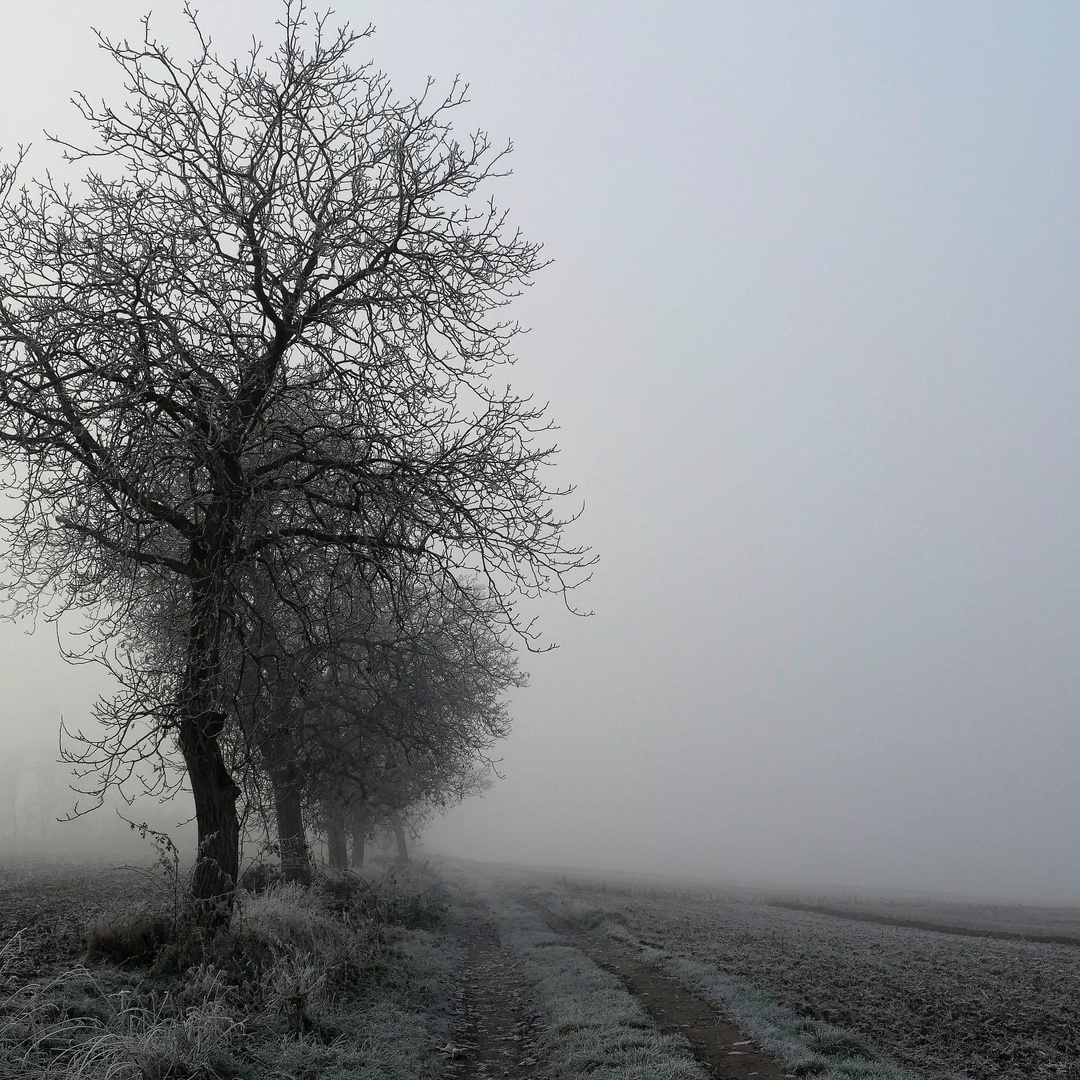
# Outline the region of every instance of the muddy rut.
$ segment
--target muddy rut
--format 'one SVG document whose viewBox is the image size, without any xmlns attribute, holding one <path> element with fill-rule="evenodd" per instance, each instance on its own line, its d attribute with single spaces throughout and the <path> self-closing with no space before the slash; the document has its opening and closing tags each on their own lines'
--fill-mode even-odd
<svg viewBox="0 0 1080 1080">
<path fill-rule="evenodd" d="M 547 1062 L 542 1061 L 536 1037 L 538 1019 L 518 957 L 501 945 L 492 913 L 478 896 L 463 897 L 459 910 L 457 932 L 467 952 L 458 1005 L 455 1041 L 446 1051 L 454 1060 L 455 1076 L 468 1080 L 494 1080 L 535 1076 Z M 595 937 L 545 907 L 518 896 L 546 924 L 601 967 L 616 975 L 664 1033 L 680 1036 L 689 1042 L 692 1054 L 717 1080 L 787 1080 L 791 1078 L 737 1027 L 718 1013 L 716 1007 L 696 996 L 651 965 L 635 957 L 629 948 L 607 938 Z"/>
<path fill-rule="evenodd" d="M 465 1080 L 500 1080 L 534 1076 L 540 1063 L 533 1034 L 537 1021 L 529 987 L 521 972 L 521 961 L 501 945 L 491 913 L 478 897 L 462 899 L 457 915 L 455 931 L 465 950 L 465 964 L 457 1004 L 454 1042 L 443 1050 L 454 1062 L 454 1075 Z"/>
<path fill-rule="evenodd" d="M 562 934 L 599 966 L 616 974 L 664 1033 L 680 1035 L 689 1041 L 694 1056 L 717 1080 L 793 1080 L 793 1075 L 786 1072 L 736 1026 L 719 1014 L 715 1006 L 687 990 L 653 966 L 633 956 L 630 949 L 610 939 L 587 935 L 574 924 L 538 904 L 531 907 L 552 929 Z"/>
</svg>

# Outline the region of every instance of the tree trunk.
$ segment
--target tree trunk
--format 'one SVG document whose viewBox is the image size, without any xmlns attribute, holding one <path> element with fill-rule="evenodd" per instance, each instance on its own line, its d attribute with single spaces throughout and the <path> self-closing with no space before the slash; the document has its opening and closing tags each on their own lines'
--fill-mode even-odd
<svg viewBox="0 0 1080 1080">
<path fill-rule="evenodd" d="M 397 853 L 397 861 L 400 863 L 408 863 L 409 857 L 404 825 L 402 818 L 399 814 L 393 814 L 391 821 L 392 827 L 396 843 Z"/>
<path fill-rule="evenodd" d="M 250 642 L 256 653 L 262 656 L 260 663 L 262 682 L 255 668 L 247 669 L 245 683 L 246 701 L 241 713 L 249 722 L 248 737 L 259 745 L 263 765 L 272 787 L 282 874 L 284 881 L 310 885 L 312 880 L 312 858 L 307 842 L 302 810 L 303 783 L 297 766 L 298 750 L 296 743 L 294 705 L 295 685 L 289 676 L 287 664 L 275 653 L 268 651 L 261 629 L 257 627 Z"/>
<path fill-rule="evenodd" d="M 198 850 L 191 888 L 199 919 L 210 927 L 226 923 L 231 913 L 239 867 L 239 821 L 235 803 L 241 791 L 226 768 L 219 742 L 227 717 L 217 704 L 222 693 L 222 645 L 224 628 L 217 575 L 210 570 L 209 551 L 223 552 L 220 530 L 215 530 L 215 543 L 194 545 L 192 561 L 191 608 L 185 692 L 180 702 L 179 747 L 184 758 L 194 799 L 198 832 Z"/>
<path fill-rule="evenodd" d="M 340 870 L 345 870 L 348 865 L 347 836 L 344 820 L 339 808 L 327 809 L 326 831 L 327 835 L 328 863 L 331 869 Z"/>
<path fill-rule="evenodd" d="M 350 816 L 352 840 L 351 851 L 351 869 L 358 870 L 363 867 L 365 854 L 366 834 L 368 825 L 366 815 L 362 808 L 354 807 Z"/>
<path fill-rule="evenodd" d="M 213 924 L 225 921 L 230 913 L 238 871 L 239 857 L 239 822 L 235 803 L 241 792 L 226 768 L 216 737 L 225 721 L 222 713 L 184 719 L 181 723 L 179 740 L 194 798 L 198 831 L 198 854 L 192 880 L 192 896 L 206 922 Z"/>
<path fill-rule="evenodd" d="M 302 814 L 301 800 L 298 786 L 288 770 L 274 770 L 270 774 L 274 800 L 283 881 L 310 885 L 312 880 L 311 865 Z"/>
</svg>

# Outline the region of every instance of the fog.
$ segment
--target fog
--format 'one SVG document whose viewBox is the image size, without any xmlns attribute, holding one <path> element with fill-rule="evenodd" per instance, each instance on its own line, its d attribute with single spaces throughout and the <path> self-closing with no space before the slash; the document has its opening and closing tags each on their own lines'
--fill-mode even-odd
<svg viewBox="0 0 1080 1080">
<path fill-rule="evenodd" d="M 560 427 L 557 479 L 575 485 L 586 510 L 572 535 L 601 556 L 592 582 L 577 595 L 588 619 L 546 603 L 537 610 L 554 651 L 524 659 L 532 681 L 513 701 L 514 732 L 500 752 L 503 780 L 429 829 L 429 848 L 479 858 L 792 884 L 856 886 L 1079 902 L 1080 620 L 1080 364 L 1080 143 L 1080 11 L 1070 5 L 815 3 L 363 3 L 339 0 L 337 14 L 379 27 L 367 50 L 405 94 L 461 73 L 473 88 L 457 130 L 478 126 L 514 143 L 513 172 L 496 195 L 553 260 L 515 310 L 533 332 L 521 340 L 514 384 L 548 401 Z M 38 132 L 80 133 L 69 93 L 116 94 L 117 82 L 87 28 L 135 36 L 143 2 L 8 4 L 0 47 L 0 146 L 37 141 L 30 172 L 53 159 Z M 86 717 L 101 676 L 60 663 L 51 631 L 1 625 L 0 740 L 31 752 L 54 741 L 57 719 Z M 251 35 L 274 39 L 275 2 L 204 12 L 222 54 L 240 50 Z M 161 38 L 177 33 L 176 3 L 154 5 Z"/>
</svg>

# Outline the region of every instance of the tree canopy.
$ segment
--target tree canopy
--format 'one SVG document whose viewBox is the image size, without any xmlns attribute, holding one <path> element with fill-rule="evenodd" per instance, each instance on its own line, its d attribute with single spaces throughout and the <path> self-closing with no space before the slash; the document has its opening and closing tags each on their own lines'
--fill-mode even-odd
<svg viewBox="0 0 1080 1080">
<path fill-rule="evenodd" d="M 556 510 L 567 491 L 546 486 L 541 471 L 552 455 L 544 409 L 493 380 L 520 329 L 503 310 L 541 265 L 540 248 L 513 230 L 484 190 L 502 172 L 504 155 L 482 132 L 459 141 L 450 128 L 465 88 L 398 100 L 384 74 L 351 58 L 365 35 L 285 4 L 278 47 L 220 61 L 189 10 L 200 46 L 189 60 L 177 58 L 149 29 L 137 42 L 100 40 L 126 76 L 126 97 L 118 107 L 76 98 L 90 138 L 63 144 L 75 181 L 21 180 L 22 160 L 4 170 L 0 209 L 0 443 L 7 491 L 19 507 L 4 523 L 23 604 L 34 604 L 43 592 L 95 613 L 100 640 L 137 667 L 155 651 L 162 661 L 127 706 L 178 743 L 195 799 L 201 856 L 193 889 L 204 900 L 227 894 L 237 874 L 237 787 L 222 754 L 239 675 L 228 657 L 267 590 L 290 606 L 298 627 L 314 637 L 324 613 L 298 586 L 315 552 L 330 552 L 360 584 L 378 582 L 389 596 L 406 565 L 412 584 L 533 639 L 532 622 L 517 615 L 520 597 L 569 591 L 587 575 L 588 553 L 565 538 L 572 514 Z"/>
</svg>

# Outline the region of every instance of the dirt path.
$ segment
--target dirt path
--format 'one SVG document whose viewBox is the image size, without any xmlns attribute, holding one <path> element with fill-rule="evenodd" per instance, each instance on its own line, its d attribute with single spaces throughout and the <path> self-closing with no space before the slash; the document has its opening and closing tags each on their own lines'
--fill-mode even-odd
<svg viewBox="0 0 1080 1080">
<path fill-rule="evenodd" d="M 654 967 L 634 957 L 629 949 L 610 939 L 590 936 L 575 925 L 539 905 L 530 905 L 555 931 L 564 935 L 596 964 L 617 975 L 631 993 L 649 1013 L 663 1032 L 683 1036 L 690 1042 L 695 1057 L 719 1080 L 792 1080 L 792 1075 L 785 1072 L 733 1024 L 719 1015 L 716 1007 L 688 991 Z"/>
<path fill-rule="evenodd" d="M 534 1076 L 542 1064 L 534 1035 L 538 1019 L 530 1005 L 530 992 L 519 961 L 512 952 L 501 945 L 492 913 L 479 897 L 465 893 L 457 904 L 456 931 L 466 950 L 454 1042 L 446 1051 L 454 1060 L 455 1076 L 463 1080 L 508 1080 Z M 631 949 L 609 939 L 591 935 L 538 903 L 515 896 L 557 933 L 601 967 L 616 975 L 664 1033 L 680 1036 L 689 1041 L 693 1054 L 717 1080 L 793 1080 L 735 1025 L 718 1014 L 716 1007 L 691 993 L 663 973 L 633 955 Z"/>
<path fill-rule="evenodd" d="M 445 1052 L 452 1057 L 460 1080 L 502 1080 L 533 1076 L 541 1064 L 532 1035 L 537 1019 L 530 1006 L 529 988 L 521 973 L 520 961 L 501 945 L 491 913 L 479 899 L 465 896 L 459 905 L 456 931 L 467 952 L 457 1008 L 456 1040 Z"/>
</svg>

